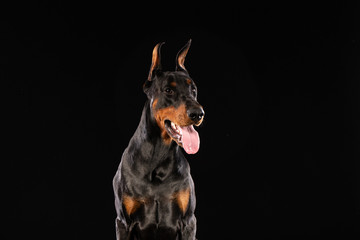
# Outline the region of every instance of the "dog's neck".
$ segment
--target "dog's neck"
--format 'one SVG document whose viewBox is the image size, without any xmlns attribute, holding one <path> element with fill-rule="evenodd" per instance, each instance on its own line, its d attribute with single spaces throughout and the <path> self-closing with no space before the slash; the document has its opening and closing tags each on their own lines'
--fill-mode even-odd
<svg viewBox="0 0 360 240">
<path fill-rule="evenodd" d="M 137 148 L 141 153 L 142 157 L 144 161 L 161 162 L 165 158 L 169 156 L 174 156 L 179 153 L 180 150 L 178 145 L 173 141 L 169 144 L 165 143 L 161 136 L 161 132 L 159 127 L 156 122 L 151 110 L 151 103 L 149 99 L 145 104 L 139 124 L 133 137 L 130 142 L 133 146 L 131 146 Z"/>
</svg>

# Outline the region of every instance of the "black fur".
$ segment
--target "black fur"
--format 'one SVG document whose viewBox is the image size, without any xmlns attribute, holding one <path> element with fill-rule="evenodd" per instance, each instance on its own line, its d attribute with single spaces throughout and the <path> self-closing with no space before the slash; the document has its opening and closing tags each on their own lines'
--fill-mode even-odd
<svg viewBox="0 0 360 240">
<path fill-rule="evenodd" d="M 196 229 L 196 220 L 194 213 L 196 203 L 194 185 L 190 172 L 190 168 L 179 145 L 174 141 L 166 142 L 158 123 L 155 118 L 153 105 L 156 98 L 156 110 L 172 106 L 176 108 L 182 104 L 186 107 L 187 111 L 195 109 L 203 111 L 197 100 L 197 88 L 185 70 L 170 72 L 161 72 L 158 67 L 155 73 L 144 83 L 144 91 L 147 95 L 148 99 L 143 109 L 139 125 L 124 152 L 117 172 L 114 178 L 113 183 L 117 216 L 116 221 L 116 229 L 117 239 L 191 239 L 195 239 Z M 186 208 L 182 210 L 176 198 L 178 193 L 187 189 L 189 190 L 189 198 Z M 125 197 L 130 199 L 127 203 Z"/>
</svg>

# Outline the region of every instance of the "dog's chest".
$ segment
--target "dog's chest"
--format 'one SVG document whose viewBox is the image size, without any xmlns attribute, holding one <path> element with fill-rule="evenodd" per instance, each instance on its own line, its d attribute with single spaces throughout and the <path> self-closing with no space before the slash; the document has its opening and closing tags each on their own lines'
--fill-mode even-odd
<svg viewBox="0 0 360 240">
<path fill-rule="evenodd" d="M 184 215 L 188 208 L 190 200 L 190 188 L 189 186 L 185 188 L 177 191 L 171 192 L 165 192 L 154 194 L 146 195 L 130 196 L 124 193 L 123 200 L 123 205 L 126 211 L 129 216 L 134 214 L 136 215 L 140 214 L 141 215 L 152 216 L 154 217 L 153 221 L 159 223 L 164 221 L 167 222 L 168 220 L 165 221 L 169 216 L 175 214 L 173 217 Z M 154 189 L 151 190 L 154 192 Z M 148 191 L 149 193 L 152 191 Z"/>
</svg>

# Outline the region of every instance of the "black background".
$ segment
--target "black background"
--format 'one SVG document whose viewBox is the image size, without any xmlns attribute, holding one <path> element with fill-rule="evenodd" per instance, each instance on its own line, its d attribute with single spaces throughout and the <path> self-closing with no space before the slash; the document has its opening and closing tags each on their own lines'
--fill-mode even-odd
<svg viewBox="0 0 360 240">
<path fill-rule="evenodd" d="M 180 2 L 176 5 L 142 2 L 132 4 L 96 2 L 66 3 L 59 1 L 29 1 L 1 8 L 1 31 L 0 76 L 4 91 L 3 108 L 5 152 L 2 162 L 3 229 L 0 234 L 3 239 L 115 239 L 112 181 L 120 160 L 121 155 L 137 126 L 146 97 L 141 90 L 150 68 L 152 48 L 160 41 L 166 42 L 162 49 L 162 62 L 165 70 L 174 70 L 176 52 L 192 37 L 193 42 L 185 63 L 199 90 L 198 98 L 206 113 L 205 121 L 198 130 L 201 138 L 201 149 L 196 155 L 188 157 L 196 187 L 198 230 L 198 239 L 241 239 L 248 235 L 265 238 L 283 235 L 298 236 L 336 234 L 359 234 L 360 223 L 359 114 L 359 54 L 359 8 L 354 4 L 326 2 L 322 4 L 300 2 L 296 4 L 255 3 L 219 6 L 216 2 L 203 5 L 193 5 Z"/>
</svg>

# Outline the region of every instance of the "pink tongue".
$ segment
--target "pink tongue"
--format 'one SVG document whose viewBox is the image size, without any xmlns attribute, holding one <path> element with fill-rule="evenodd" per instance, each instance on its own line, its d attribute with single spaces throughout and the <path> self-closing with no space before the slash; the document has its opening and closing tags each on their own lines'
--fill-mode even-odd
<svg viewBox="0 0 360 240">
<path fill-rule="evenodd" d="M 182 144 L 185 151 L 189 154 L 194 154 L 198 152 L 200 144 L 200 141 L 198 133 L 193 127 L 192 124 L 191 126 L 181 127 L 182 133 Z"/>
</svg>

